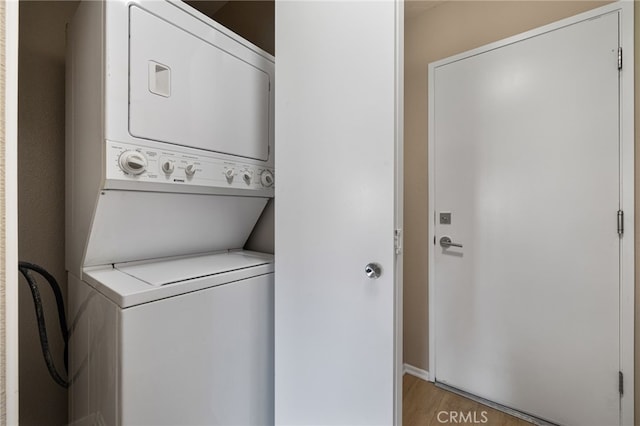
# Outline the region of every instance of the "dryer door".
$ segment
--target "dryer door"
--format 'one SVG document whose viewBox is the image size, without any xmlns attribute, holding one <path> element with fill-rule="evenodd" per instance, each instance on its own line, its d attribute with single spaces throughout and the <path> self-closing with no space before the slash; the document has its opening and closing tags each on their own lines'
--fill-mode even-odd
<svg viewBox="0 0 640 426">
<path fill-rule="evenodd" d="M 222 35 L 214 27 L 185 14 L 189 19 L 179 19 L 183 27 L 172 24 L 138 7 L 130 7 L 130 52 L 129 131 L 132 136 L 265 161 L 269 157 L 270 122 L 270 74 L 274 65 L 239 43 L 231 52 L 219 48 L 215 42 Z"/>
</svg>

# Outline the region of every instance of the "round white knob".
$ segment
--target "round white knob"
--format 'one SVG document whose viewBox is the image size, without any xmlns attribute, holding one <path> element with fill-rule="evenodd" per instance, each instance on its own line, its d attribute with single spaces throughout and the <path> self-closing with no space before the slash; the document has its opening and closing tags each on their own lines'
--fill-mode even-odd
<svg viewBox="0 0 640 426">
<path fill-rule="evenodd" d="M 274 184 L 274 179 L 273 175 L 270 171 L 266 170 L 261 174 L 261 182 L 264 187 L 270 187 Z"/>
<path fill-rule="evenodd" d="M 185 174 L 188 176 L 193 176 L 196 172 L 196 166 L 193 164 L 189 164 L 185 169 Z"/>
<path fill-rule="evenodd" d="M 147 164 L 147 160 L 143 153 L 137 151 L 131 150 L 127 150 L 122 153 L 119 158 L 119 164 L 122 170 L 129 174 L 138 175 L 142 173 L 146 170 Z"/>
<path fill-rule="evenodd" d="M 243 179 L 248 186 L 251 182 L 252 176 L 250 172 L 248 171 L 244 171 L 242 177 L 243 175 Z"/>
<path fill-rule="evenodd" d="M 234 175 L 234 171 L 233 169 L 229 169 L 227 170 L 226 170 L 225 174 L 226 180 L 227 178 L 228 183 L 230 183 L 233 181 Z"/>
<path fill-rule="evenodd" d="M 162 165 L 162 169 L 165 174 L 169 175 L 173 173 L 174 171 L 174 165 L 172 161 L 166 160 Z"/>
</svg>

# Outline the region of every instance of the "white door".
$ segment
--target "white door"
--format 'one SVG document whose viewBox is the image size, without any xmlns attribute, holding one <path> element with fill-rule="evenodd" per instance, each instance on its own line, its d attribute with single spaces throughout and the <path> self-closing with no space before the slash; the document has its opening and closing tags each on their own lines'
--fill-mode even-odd
<svg viewBox="0 0 640 426">
<path fill-rule="evenodd" d="M 275 302 L 275 417 L 277 425 L 390 425 L 399 421 L 401 407 L 396 402 L 400 392 L 398 368 L 401 361 L 400 284 L 395 278 L 401 259 L 394 251 L 394 230 L 403 216 L 397 200 L 400 171 L 402 81 L 402 4 L 391 1 L 349 2 L 284 1 L 276 3 L 276 121 Z M 380 265 L 379 278 L 369 278 L 364 268 L 369 264 Z"/>
<path fill-rule="evenodd" d="M 619 372 L 620 368 L 620 238 L 617 231 L 617 212 L 620 207 L 619 71 L 618 67 L 619 11 L 526 38 L 432 66 L 432 139 L 434 238 L 434 285 L 435 377 L 438 382 L 558 424 L 591 425 L 620 424 Z M 445 236 L 462 247 L 442 247 L 440 242 Z"/>
</svg>

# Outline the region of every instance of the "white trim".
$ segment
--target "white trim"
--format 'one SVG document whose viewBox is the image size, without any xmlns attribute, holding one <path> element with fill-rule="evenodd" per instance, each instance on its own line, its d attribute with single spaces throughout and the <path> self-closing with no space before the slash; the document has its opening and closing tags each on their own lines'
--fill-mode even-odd
<svg viewBox="0 0 640 426">
<path fill-rule="evenodd" d="M 620 11 L 620 44 L 623 50 L 623 67 L 620 73 L 620 82 L 621 176 L 621 208 L 625 214 L 624 234 L 621 240 L 620 313 L 620 368 L 624 375 L 624 393 L 621 399 L 621 425 L 634 425 L 634 323 L 635 301 L 635 252 L 634 207 L 635 203 L 634 186 L 635 163 L 634 102 L 634 1 L 625 1 L 616 4 Z"/>
<path fill-rule="evenodd" d="M 435 353 L 436 343 L 436 328 L 435 301 L 436 297 L 435 282 L 435 251 L 431 243 L 433 241 L 435 245 L 435 212 L 434 208 L 435 204 L 435 155 L 434 151 L 435 131 L 434 127 L 430 124 L 434 122 L 435 100 L 433 95 L 435 92 L 435 83 L 432 77 L 435 70 L 435 64 L 431 62 L 428 66 L 428 164 L 428 215 L 427 219 L 428 227 L 428 238 L 427 242 L 428 252 L 428 329 L 429 347 L 428 345 L 429 360 L 428 368 L 432 371 L 430 377 L 435 383 L 436 361 Z"/>
<path fill-rule="evenodd" d="M 403 374 L 408 374 L 426 381 L 432 382 L 434 380 L 431 380 L 429 372 L 409 364 L 405 363 L 403 367 Z"/>
<path fill-rule="evenodd" d="M 5 1 L 5 71 L 5 136 L 5 209 L 4 213 L 6 230 L 4 267 L 5 271 L 5 339 L 4 345 L 5 359 L 6 425 L 17 425 L 19 416 L 18 341 L 18 234 L 17 229 L 18 223 L 17 200 L 17 130 L 18 120 L 17 116 L 18 96 L 18 62 L 19 8 L 18 0 Z"/>
<path fill-rule="evenodd" d="M 395 101 L 395 200 L 394 213 L 395 229 L 403 230 L 404 192 L 404 100 L 404 0 L 395 0 Z M 402 245 L 396 255 L 394 269 L 395 273 L 394 282 L 395 291 L 394 322 L 395 333 L 394 342 L 394 418 L 395 426 L 402 426 L 403 370 L 403 263 Z"/>
<path fill-rule="evenodd" d="M 620 76 L 621 140 L 621 209 L 625 212 L 624 236 L 621 240 L 620 327 L 620 368 L 624 375 L 624 394 L 621 399 L 621 425 L 634 425 L 634 343 L 635 275 L 634 196 L 634 143 L 634 1 L 621 0 L 500 41 L 429 64 L 428 68 L 429 112 L 429 123 L 434 122 L 434 83 L 431 77 L 437 67 L 527 39 L 535 36 L 615 11 L 620 11 L 620 42 L 623 49 L 624 61 Z M 429 365 L 432 380 L 435 380 L 437 362 L 435 354 L 436 350 L 435 313 L 435 250 L 429 250 L 428 262 L 429 278 L 428 289 L 429 305 Z M 434 130 L 432 125 L 428 127 L 428 158 L 429 224 L 428 241 L 434 241 L 435 235 L 435 181 Z"/>
</svg>

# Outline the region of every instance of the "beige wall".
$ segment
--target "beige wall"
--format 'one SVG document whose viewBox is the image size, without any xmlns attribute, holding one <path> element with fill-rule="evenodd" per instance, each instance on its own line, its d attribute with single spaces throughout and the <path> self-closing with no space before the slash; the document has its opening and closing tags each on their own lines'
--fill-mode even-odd
<svg viewBox="0 0 640 426">
<path fill-rule="evenodd" d="M 19 195 L 18 200 L 19 222 L 19 259 L 39 264 L 51 272 L 58 280 L 66 296 L 66 277 L 64 263 L 64 126 L 65 24 L 69 22 L 77 5 L 76 1 L 50 2 L 20 1 L 18 139 Z M 67 422 L 67 392 L 54 383 L 47 372 L 40 347 L 32 300 L 28 288 L 22 279 L 19 284 L 20 416 L 21 425 L 61 425 Z M 63 347 L 58 326 L 54 299 L 44 283 L 41 287 L 46 314 L 51 350 L 59 370 L 64 372 L 62 360 Z"/>
<path fill-rule="evenodd" d="M 250 41 L 269 53 L 273 55 L 275 50 L 275 2 L 272 0 L 246 0 L 242 1 L 230 1 L 214 14 L 215 20 Z"/>
<path fill-rule="evenodd" d="M 427 199 L 427 67 L 428 63 L 490 43 L 593 8 L 608 2 L 564 1 L 479 1 L 420 2 L 415 5 L 408 5 L 405 26 L 405 153 L 405 281 L 404 354 L 405 362 L 428 371 L 428 301 L 427 294 L 428 276 L 427 266 L 428 252 L 427 229 L 428 206 Z M 635 13 L 636 101 L 636 122 L 640 122 L 640 3 L 636 1 Z M 636 353 L 636 424 L 640 424 L 640 349 Z M 636 256 L 640 256 L 640 219 L 636 214 Z M 636 176 L 636 209 L 640 208 L 640 174 Z M 636 308 L 636 347 L 638 347 L 640 328 L 640 314 Z M 640 148 L 636 152 L 636 167 L 640 167 Z M 640 289 L 636 289 L 636 305 L 640 304 Z M 640 133 L 636 129 L 636 146 L 640 141 Z M 637 271 L 636 284 L 640 279 L 640 275 Z"/>
<path fill-rule="evenodd" d="M 186 0 L 186 3 L 230 29 L 269 53 L 274 55 L 275 31 L 275 0 L 233 0 L 229 1 L 223 0 Z"/>
</svg>

